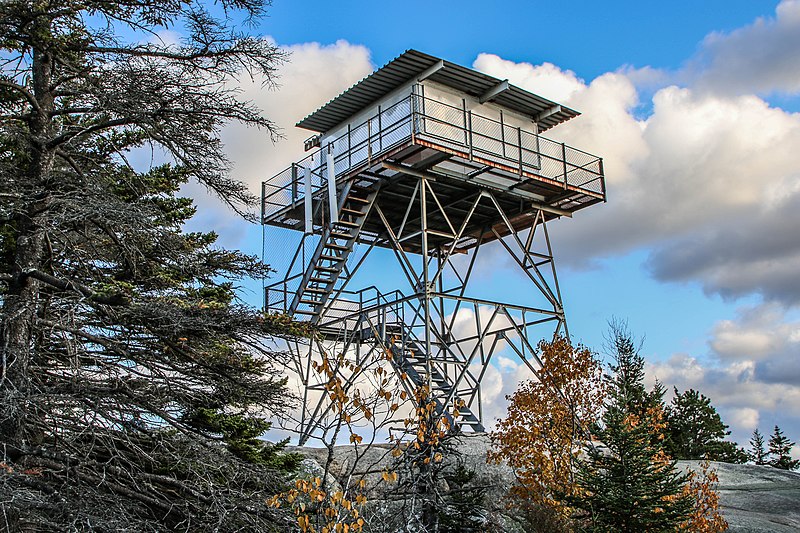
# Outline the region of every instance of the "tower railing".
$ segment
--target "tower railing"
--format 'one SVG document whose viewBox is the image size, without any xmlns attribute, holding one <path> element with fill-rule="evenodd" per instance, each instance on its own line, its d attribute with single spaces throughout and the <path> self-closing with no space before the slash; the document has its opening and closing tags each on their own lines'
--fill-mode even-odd
<svg viewBox="0 0 800 533">
<path fill-rule="evenodd" d="M 266 223 L 283 210 L 300 205 L 305 197 L 304 168 L 311 170 L 311 192 L 313 196 L 325 194 L 328 175 L 326 153 L 333 153 L 336 180 L 345 180 L 404 143 L 422 144 L 517 175 L 522 182 L 533 178 L 605 200 L 603 163 L 601 158 L 527 130 L 458 107 L 416 94 L 412 94 L 355 126 L 349 126 L 346 132 L 266 181 L 262 185 L 262 222 Z"/>
</svg>

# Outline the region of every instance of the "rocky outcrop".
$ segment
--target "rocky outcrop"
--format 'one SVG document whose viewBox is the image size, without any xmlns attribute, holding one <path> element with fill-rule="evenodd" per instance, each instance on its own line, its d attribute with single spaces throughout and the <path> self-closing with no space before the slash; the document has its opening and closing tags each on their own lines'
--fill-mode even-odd
<svg viewBox="0 0 800 533">
<path fill-rule="evenodd" d="M 795 533 L 800 531 L 800 473 L 781 470 L 768 466 L 742 465 L 723 463 L 711 463 L 719 477 L 718 489 L 720 494 L 721 512 L 729 524 L 730 533 Z M 697 461 L 680 461 L 679 465 L 683 468 L 699 469 Z"/>
<path fill-rule="evenodd" d="M 721 512 L 729 524 L 731 533 L 795 533 L 800 531 L 800 472 L 789 472 L 768 466 L 740 465 L 721 463 L 711 463 L 719 477 Z M 470 434 L 459 437 L 459 449 L 461 457 L 467 467 L 476 471 L 483 484 L 495 488 L 488 496 L 492 501 L 498 501 L 515 479 L 511 469 L 505 465 L 487 464 L 485 457 L 490 445 L 489 437 L 484 434 Z M 391 466 L 393 460 L 388 446 L 380 445 L 367 449 L 357 462 L 356 474 L 366 473 L 371 486 L 375 486 L 382 470 Z M 348 445 L 334 448 L 334 460 L 331 466 L 333 478 L 349 471 L 356 458 L 353 448 Z M 307 456 L 306 466 L 310 471 L 321 472 L 327 458 L 328 450 L 315 448 L 292 448 Z M 683 469 L 701 470 L 697 461 L 681 461 L 677 464 Z"/>
</svg>

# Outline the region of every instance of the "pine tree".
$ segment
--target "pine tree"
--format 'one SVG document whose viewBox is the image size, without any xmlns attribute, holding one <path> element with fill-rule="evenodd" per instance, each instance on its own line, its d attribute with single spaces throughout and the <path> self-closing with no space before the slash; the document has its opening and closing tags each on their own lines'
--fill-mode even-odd
<svg viewBox="0 0 800 533">
<path fill-rule="evenodd" d="M 750 447 L 749 458 L 757 465 L 764 465 L 768 464 L 769 453 L 765 448 L 765 443 L 764 438 L 758 429 L 755 429 L 750 440 Z"/>
<path fill-rule="evenodd" d="M 674 388 L 675 395 L 666 410 L 667 430 L 667 450 L 674 459 L 715 459 L 716 446 L 730 433 L 708 397 L 693 389 L 679 393 L 678 389 Z"/>
<path fill-rule="evenodd" d="M 487 487 L 475 484 L 476 470 L 467 467 L 462 461 L 458 461 L 455 467 L 444 472 L 443 477 L 447 484 L 448 489 L 444 496 L 441 508 L 437 509 L 438 519 L 438 532 L 443 533 L 476 533 L 484 530 L 486 522 L 486 501 Z"/>
<path fill-rule="evenodd" d="M 769 440 L 769 453 L 773 457 L 769 462 L 770 465 L 777 468 L 787 470 L 796 470 L 800 465 L 800 460 L 793 460 L 790 453 L 795 443 L 790 441 L 783 433 L 781 429 L 776 425 L 773 433 Z"/>
<path fill-rule="evenodd" d="M 216 247 L 214 233 L 184 233 L 181 226 L 195 213 L 190 199 L 175 196 L 187 179 L 199 182 L 240 211 L 251 210 L 254 200 L 244 184 L 231 179 L 217 134 L 231 120 L 271 130 L 272 124 L 238 96 L 229 81 L 244 71 L 270 79 L 280 54 L 270 42 L 242 35 L 233 27 L 235 17 L 260 15 L 265 2 L 221 0 L 216 17 L 199 1 L 6 0 L 0 3 L 0 44 L 3 66 L 0 76 L 0 256 L 0 451 L 5 469 L 0 481 L 0 513 L 10 530 L 41 531 L 269 530 L 275 527 L 275 513 L 264 502 L 298 461 L 256 438 L 268 427 L 270 414 L 287 408 L 287 392 L 269 336 L 293 332 L 293 325 L 241 304 L 233 288 L 241 277 L 264 275 L 268 269 L 255 258 Z M 132 169 L 129 152 L 144 147 L 165 155 L 172 164 Z M 151 38 L 175 27 L 187 29 L 179 45 Z"/>
<path fill-rule="evenodd" d="M 673 531 L 691 515 L 693 499 L 683 491 L 688 477 L 679 473 L 664 451 L 663 388 L 658 388 L 649 394 L 644 387 L 644 360 L 637 350 L 632 338 L 623 328 L 612 329 L 616 363 L 612 368 L 613 374 L 609 382 L 609 399 L 601 424 L 595 431 L 597 437 L 608 449 L 608 454 L 596 448 L 588 450 L 588 459 L 581 462 L 576 478 L 582 493 L 566 499 L 578 511 L 576 518 L 584 524 L 587 531 L 654 532 Z"/>
<path fill-rule="evenodd" d="M 710 460 L 734 464 L 744 464 L 749 460 L 749 456 L 747 452 L 744 448 L 740 447 L 734 442 L 725 440 L 727 441 L 719 441 L 713 444 L 707 455 L 707 460 Z"/>
</svg>

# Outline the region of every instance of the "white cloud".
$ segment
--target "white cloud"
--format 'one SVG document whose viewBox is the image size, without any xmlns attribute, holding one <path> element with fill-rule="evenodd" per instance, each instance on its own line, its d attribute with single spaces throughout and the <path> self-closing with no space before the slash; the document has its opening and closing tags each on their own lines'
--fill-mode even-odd
<svg viewBox="0 0 800 533">
<path fill-rule="evenodd" d="M 776 305 L 765 305 L 757 307 L 741 309 L 737 320 L 724 320 L 716 323 L 710 345 L 716 355 L 724 360 L 749 360 L 758 362 L 774 360 L 781 355 L 796 352 L 800 349 L 800 323 L 784 321 L 784 310 Z"/>
<path fill-rule="evenodd" d="M 730 425 L 734 438 L 741 444 L 746 444 L 752 431 L 760 426 L 762 433 L 769 434 L 773 425 L 779 424 L 792 439 L 800 438 L 800 369 L 798 363 L 800 359 L 800 322 L 787 321 L 780 308 L 774 305 L 741 309 L 735 320 L 719 321 L 712 330 L 709 344 L 712 350 L 713 364 L 685 354 L 676 354 L 666 361 L 649 364 L 647 370 L 650 381 L 657 378 L 669 387 L 674 385 L 680 390 L 695 388 L 710 398 L 726 423 Z"/>
<path fill-rule="evenodd" d="M 800 0 L 784 0 L 777 6 L 775 17 L 758 18 L 751 24 L 728 33 L 715 32 L 707 36 L 703 42 L 699 54 L 689 62 L 685 75 L 700 88 L 717 93 L 734 94 L 754 93 L 765 94 L 776 92 L 800 93 Z"/>
<path fill-rule="evenodd" d="M 758 428 L 760 419 L 759 411 L 752 408 L 734 408 L 728 410 L 729 414 L 728 421 L 731 426 L 745 430 L 751 431 Z"/>
<path fill-rule="evenodd" d="M 653 93 L 651 113 L 643 120 L 635 116 L 640 104 L 636 84 L 641 78 L 639 71 L 623 70 L 602 75 L 587 84 L 570 72 L 547 65 L 518 64 L 482 54 L 474 65 L 497 77 L 509 79 L 534 92 L 550 91 L 558 100 L 581 111 L 583 115 L 546 133 L 604 158 L 609 202 L 577 214 L 574 221 L 560 221 L 552 226 L 560 259 L 574 266 L 590 264 L 592 260 L 643 248 L 651 250 L 647 266 L 658 279 L 669 281 L 700 281 L 707 292 L 733 297 L 755 293 L 791 304 L 800 303 L 800 291 L 795 274 L 800 268 L 800 238 L 794 228 L 800 227 L 800 171 L 795 150 L 800 144 L 800 115 L 775 108 L 755 95 L 728 96 L 690 87 L 665 86 Z"/>
<path fill-rule="evenodd" d="M 491 430 L 495 427 L 497 420 L 507 417 L 507 408 L 509 403 L 507 397 L 515 392 L 523 381 L 535 379 L 534 375 L 526 365 L 503 356 L 497 358 L 499 365 L 489 365 L 483 380 L 481 389 L 483 404 L 483 421 L 487 430 Z M 481 370 L 473 364 L 473 373 Z"/>
<path fill-rule="evenodd" d="M 341 40 L 333 44 L 305 43 L 283 47 L 290 53 L 289 60 L 278 69 L 278 88 L 272 89 L 262 86 L 262 79 L 242 79 L 238 83 L 242 99 L 254 102 L 281 131 L 284 137 L 273 143 L 267 132 L 232 123 L 221 133 L 226 155 L 234 165 L 230 176 L 246 183 L 254 194 L 259 195 L 261 182 L 286 168 L 303 155 L 303 141 L 314 133 L 293 126 L 300 120 L 373 71 L 368 48 Z M 220 243 L 230 247 L 243 247 L 246 222 L 198 186 L 188 186 L 187 193 L 197 200 L 200 210 L 191 227 L 212 228 L 220 234 Z"/>
<path fill-rule="evenodd" d="M 270 90 L 261 87 L 261 80 L 241 82 L 242 97 L 255 103 L 282 131 L 284 138 L 273 144 L 267 135 L 234 124 L 224 132 L 223 137 L 229 157 L 235 163 L 234 176 L 248 183 L 254 193 L 259 193 L 261 182 L 282 170 L 303 155 L 303 140 L 315 133 L 295 127 L 296 123 L 373 71 L 369 51 L 366 47 L 341 40 L 333 44 L 305 43 L 283 47 L 290 53 L 289 61 L 279 68 L 278 89 Z"/>
<path fill-rule="evenodd" d="M 584 86 L 583 80 L 579 79 L 574 72 L 562 69 L 550 63 L 544 63 L 540 65 L 533 65 L 529 63 L 517 63 L 503 59 L 494 54 L 480 53 L 473 64 L 476 69 L 502 79 L 507 79 L 513 84 L 523 87 L 536 87 L 535 92 L 544 97 L 556 101 L 564 101 L 569 99 L 577 92 L 583 90 Z"/>
</svg>

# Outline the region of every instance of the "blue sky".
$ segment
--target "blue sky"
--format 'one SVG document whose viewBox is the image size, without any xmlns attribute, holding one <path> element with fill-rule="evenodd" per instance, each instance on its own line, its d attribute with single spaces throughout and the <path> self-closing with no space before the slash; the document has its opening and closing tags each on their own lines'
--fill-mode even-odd
<svg viewBox="0 0 800 533">
<path fill-rule="evenodd" d="M 569 143 L 605 157 L 610 201 L 554 225 L 554 243 L 571 332 L 575 338 L 600 350 L 609 318 L 627 319 L 633 332 L 644 337 L 649 375 L 681 389 L 694 387 L 709 395 L 742 444 L 756 426 L 766 433 L 779 422 L 795 440 L 800 439 L 800 257 L 800 160 L 795 158 L 800 132 L 800 1 L 783 1 L 564 2 L 446 3 L 424 2 L 294 2 L 275 0 L 267 18 L 254 30 L 291 51 L 291 61 L 281 69 L 280 88 L 270 93 L 243 81 L 244 96 L 257 102 L 287 135 L 275 146 L 257 132 L 232 127 L 224 133 L 237 176 L 254 186 L 300 157 L 306 132 L 296 131 L 292 124 L 407 48 L 414 48 L 494 75 L 582 111 L 583 116 L 551 132 Z M 261 228 L 249 227 L 206 199 L 195 224 L 221 232 L 223 244 L 261 253 Z M 500 373 L 496 399 L 513 390 L 516 380 Z M 515 289 L 509 282 L 493 284 L 498 300 Z M 254 284 L 244 292 L 248 300 L 260 306 L 260 293 Z M 268 241 L 270 250 L 286 243 Z"/>
<path fill-rule="evenodd" d="M 547 61 L 572 70 L 588 80 L 624 65 L 676 68 L 695 51 L 699 42 L 711 31 L 728 31 L 744 25 L 761 15 L 771 14 L 775 2 L 752 0 L 719 0 L 660 2 L 623 1 L 611 2 L 577 1 L 521 1 L 498 4 L 482 1 L 442 2 L 420 1 L 368 3 L 358 1 L 328 2 L 292 2 L 275 0 L 268 18 L 260 28 L 281 43 L 319 42 L 331 43 L 340 39 L 369 46 L 374 64 L 383 65 L 405 48 L 414 48 L 463 64 L 470 64 L 479 53 L 490 51 L 508 60 L 538 63 Z"/>
</svg>

